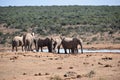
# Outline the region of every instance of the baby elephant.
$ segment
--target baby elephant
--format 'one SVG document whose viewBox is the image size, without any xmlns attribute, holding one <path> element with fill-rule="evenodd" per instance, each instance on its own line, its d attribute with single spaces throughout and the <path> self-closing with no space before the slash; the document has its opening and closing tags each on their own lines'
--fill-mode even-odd
<svg viewBox="0 0 120 80">
<path fill-rule="evenodd" d="M 17 52 L 18 51 L 17 47 L 21 46 L 22 48 L 22 52 L 23 50 L 23 45 L 24 47 L 23 40 L 23 35 L 22 37 L 18 36 L 15 36 L 12 41 L 12 50 L 13 52 L 15 47 Z"/>
</svg>

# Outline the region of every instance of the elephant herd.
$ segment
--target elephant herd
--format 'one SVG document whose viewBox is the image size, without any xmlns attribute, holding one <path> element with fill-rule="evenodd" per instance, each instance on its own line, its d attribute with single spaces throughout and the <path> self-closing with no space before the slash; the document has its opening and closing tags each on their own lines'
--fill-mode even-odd
<svg viewBox="0 0 120 80">
<path fill-rule="evenodd" d="M 35 37 L 35 34 L 33 33 L 27 33 L 22 36 L 15 36 L 12 40 L 12 51 L 14 51 L 14 48 L 17 52 L 19 50 L 16 48 L 21 46 L 23 52 L 24 51 L 33 51 L 33 44 L 35 47 L 35 49 L 38 53 L 40 48 L 42 53 L 43 51 L 43 47 L 47 47 L 48 51 L 48 52 L 59 53 L 60 53 L 60 49 L 61 47 L 63 48 L 65 53 L 67 53 L 67 48 L 69 51 L 69 53 L 78 53 L 78 45 L 80 45 L 81 49 L 81 53 L 83 53 L 82 42 L 82 40 L 78 38 L 74 37 L 76 38 L 69 38 L 60 36 L 52 37 L 54 36 L 50 37 L 44 37 L 46 38 L 40 37 Z"/>
</svg>

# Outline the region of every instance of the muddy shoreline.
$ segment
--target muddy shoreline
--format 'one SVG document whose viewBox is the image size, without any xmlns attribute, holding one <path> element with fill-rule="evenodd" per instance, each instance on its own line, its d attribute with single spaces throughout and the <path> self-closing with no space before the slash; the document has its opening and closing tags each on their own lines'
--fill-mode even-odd
<svg viewBox="0 0 120 80">
<path fill-rule="evenodd" d="M 95 50 L 106 49 L 113 50 L 117 49 L 120 50 L 120 44 L 90 44 L 92 45 L 88 44 L 90 45 L 83 45 L 83 49 L 89 49 L 87 50 L 91 49 L 89 50 Z M 13 48 L 9 47 L 0 47 L 0 52 L 12 51 L 10 50 Z M 21 47 L 18 47 L 18 50 L 21 50 Z M 45 46 L 44 48 L 46 48 Z M 33 46 L 33 48 L 34 48 L 34 47 Z M 79 46 L 79 48 L 80 48 L 80 47 Z"/>
</svg>

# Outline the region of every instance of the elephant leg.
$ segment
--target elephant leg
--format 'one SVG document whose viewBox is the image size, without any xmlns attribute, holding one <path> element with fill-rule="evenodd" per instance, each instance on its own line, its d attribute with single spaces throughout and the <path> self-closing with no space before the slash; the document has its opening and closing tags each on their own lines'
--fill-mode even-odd
<svg viewBox="0 0 120 80">
<path fill-rule="evenodd" d="M 81 43 L 81 53 L 83 53 L 83 48 Z"/>
<path fill-rule="evenodd" d="M 52 51 L 53 53 L 57 53 L 56 48 L 57 50 L 57 46 L 56 45 Z"/>
<path fill-rule="evenodd" d="M 36 49 L 37 52 L 39 52 L 39 45 Z"/>
<path fill-rule="evenodd" d="M 16 46 L 16 53 L 18 51 Z"/>
<path fill-rule="evenodd" d="M 74 50 L 74 53 L 78 53 L 78 49 L 76 47 Z"/>
<path fill-rule="evenodd" d="M 28 47 L 28 51 L 32 51 L 32 47 L 31 49 L 32 45 L 29 45 Z"/>
<path fill-rule="evenodd" d="M 26 46 L 26 51 L 28 51 L 28 46 Z"/>
<path fill-rule="evenodd" d="M 60 53 L 60 45 L 58 45 L 57 50 L 58 48 L 58 53 Z"/>
<path fill-rule="evenodd" d="M 26 51 L 27 51 L 27 47 L 26 44 L 24 48 L 25 50 Z"/>
<path fill-rule="evenodd" d="M 69 49 L 69 53 L 71 53 L 71 49 Z"/>
<path fill-rule="evenodd" d="M 54 48 L 52 48 L 52 52 L 55 53 L 56 53 L 56 47 Z"/>
<path fill-rule="evenodd" d="M 12 53 L 14 50 L 14 46 L 12 46 Z"/>
<path fill-rule="evenodd" d="M 29 51 L 29 46 L 26 46 L 26 51 Z"/>
<path fill-rule="evenodd" d="M 52 47 L 50 46 L 46 46 L 48 47 L 48 51 L 51 52 L 52 52 Z"/>
<path fill-rule="evenodd" d="M 30 46 L 30 51 L 33 51 L 32 47 L 32 43 Z"/>
<path fill-rule="evenodd" d="M 58 47 L 58 53 L 60 53 L 60 47 Z"/>
<path fill-rule="evenodd" d="M 22 52 L 23 50 L 23 45 L 22 47 Z"/>
<path fill-rule="evenodd" d="M 77 54 L 79 52 L 77 48 L 76 47 Z"/>
<path fill-rule="evenodd" d="M 64 48 L 65 54 L 67 54 L 66 48 L 65 50 Z"/>
<path fill-rule="evenodd" d="M 42 46 L 41 48 L 41 52 L 43 52 Z"/>
<path fill-rule="evenodd" d="M 27 51 L 29 51 L 29 44 L 27 47 Z"/>
<path fill-rule="evenodd" d="M 51 52 L 49 45 L 48 47 L 48 52 Z"/>
<path fill-rule="evenodd" d="M 71 52 L 74 53 L 74 49 L 71 49 Z"/>
<path fill-rule="evenodd" d="M 30 51 L 30 46 L 28 46 L 28 51 Z"/>
</svg>

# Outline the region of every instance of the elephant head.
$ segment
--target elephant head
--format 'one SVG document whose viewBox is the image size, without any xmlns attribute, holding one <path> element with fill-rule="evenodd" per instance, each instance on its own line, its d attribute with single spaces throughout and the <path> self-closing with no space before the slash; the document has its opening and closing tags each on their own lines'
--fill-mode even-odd
<svg viewBox="0 0 120 80">
<path fill-rule="evenodd" d="M 52 40 L 53 52 L 56 53 L 57 51 L 56 50 L 58 49 L 58 53 L 61 53 L 59 52 L 62 40 L 62 37 L 60 36 L 54 36 L 53 35 Z"/>
</svg>

